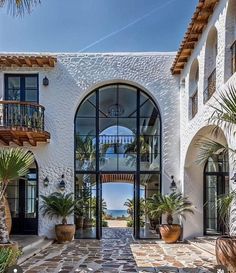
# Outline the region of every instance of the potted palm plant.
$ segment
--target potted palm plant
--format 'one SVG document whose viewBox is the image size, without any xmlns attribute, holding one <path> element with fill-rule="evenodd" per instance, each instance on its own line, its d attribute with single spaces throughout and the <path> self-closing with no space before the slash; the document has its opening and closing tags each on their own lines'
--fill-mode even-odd
<svg viewBox="0 0 236 273">
<path fill-rule="evenodd" d="M 214 109 L 212 116 L 209 119 L 208 123 L 215 125 L 212 131 L 213 138 L 210 137 L 206 138 L 204 137 L 200 138 L 196 144 L 199 148 L 199 153 L 197 163 L 200 164 L 205 164 L 210 157 L 214 158 L 215 155 L 231 153 L 232 158 L 235 162 L 236 151 L 235 148 L 230 147 L 228 144 L 224 144 L 220 141 L 222 132 L 221 128 L 223 128 L 226 135 L 228 135 L 229 139 L 235 139 L 236 112 L 236 88 L 230 82 L 223 92 L 222 91 L 216 99 L 215 97 L 214 105 L 209 106 Z M 216 247 L 216 257 L 218 264 L 224 265 L 230 270 L 235 271 L 236 265 L 236 239 L 235 226 L 236 217 L 235 208 L 233 208 L 233 204 L 235 204 L 235 192 L 231 189 L 230 193 L 219 198 L 216 204 L 219 215 L 226 228 L 226 236 L 224 235 L 217 238 Z"/>
<path fill-rule="evenodd" d="M 73 224 L 68 224 L 67 221 L 67 217 L 68 217 L 74 213 L 74 209 L 76 204 L 76 202 L 73 198 L 73 194 L 71 193 L 67 194 L 65 193 L 61 193 L 55 192 L 48 196 L 41 196 L 43 203 L 41 207 L 44 216 L 48 215 L 51 220 L 54 216 L 55 217 L 61 218 L 61 224 L 57 224 L 55 227 L 56 238 L 57 238 L 58 243 L 64 243 L 68 241 L 72 241 L 73 238 L 75 233 L 75 225 Z"/>
<path fill-rule="evenodd" d="M 173 220 L 174 215 L 181 216 L 185 220 L 185 213 L 194 213 L 192 203 L 185 197 L 180 193 L 172 193 L 169 195 L 154 194 L 148 201 L 149 203 L 150 212 L 149 210 L 150 215 L 154 218 L 159 218 L 163 215 L 166 215 L 166 220 L 167 224 L 163 224 L 159 226 L 160 233 L 162 237 L 166 243 L 175 243 L 179 238 L 181 234 L 181 226 L 178 224 L 173 224 L 174 218 Z"/>
<path fill-rule="evenodd" d="M 1 149 L 0 152 L 0 220 L 1 218 L 0 225 L 0 246 L 6 245 L 10 245 L 9 233 L 7 227 L 6 210 L 5 203 L 6 205 L 6 200 L 5 196 L 8 185 L 14 180 L 24 176 L 27 174 L 30 167 L 34 163 L 34 158 L 32 154 L 25 150 L 18 148 L 13 148 L 9 149 Z"/>
</svg>

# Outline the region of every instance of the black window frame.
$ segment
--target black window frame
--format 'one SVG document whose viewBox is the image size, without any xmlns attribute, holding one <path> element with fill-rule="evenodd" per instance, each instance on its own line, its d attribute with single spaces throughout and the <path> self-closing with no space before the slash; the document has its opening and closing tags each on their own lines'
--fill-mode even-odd
<svg viewBox="0 0 236 273">
<path fill-rule="evenodd" d="M 10 77 L 20 77 L 20 100 L 18 101 L 22 102 L 36 103 L 39 104 L 39 75 L 36 73 L 23 74 L 13 73 L 6 73 L 8 74 L 4 74 L 4 99 L 7 100 L 11 100 L 8 96 L 8 82 Z M 25 98 L 26 93 L 25 80 L 26 77 L 36 77 L 37 79 L 37 101 L 26 101 Z M 17 101 L 19 100 L 15 100 Z"/>
</svg>

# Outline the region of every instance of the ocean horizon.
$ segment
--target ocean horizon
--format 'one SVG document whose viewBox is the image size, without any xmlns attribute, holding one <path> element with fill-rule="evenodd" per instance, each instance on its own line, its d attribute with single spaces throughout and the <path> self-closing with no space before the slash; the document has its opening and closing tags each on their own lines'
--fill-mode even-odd
<svg viewBox="0 0 236 273">
<path fill-rule="evenodd" d="M 106 212 L 108 215 L 112 215 L 112 217 L 120 217 L 124 216 L 127 217 L 128 215 L 127 210 L 115 210 L 107 209 Z"/>
</svg>

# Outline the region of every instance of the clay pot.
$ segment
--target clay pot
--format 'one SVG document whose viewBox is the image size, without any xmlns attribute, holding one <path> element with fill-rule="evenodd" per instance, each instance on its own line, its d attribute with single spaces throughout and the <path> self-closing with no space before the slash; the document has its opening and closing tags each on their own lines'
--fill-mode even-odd
<svg viewBox="0 0 236 273">
<path fill-rule="evenodd" d="M 218 264 L 221 265 L 225 266 L 230 272 L 236 272 L 236 237 L 223 236 L 216 239 L 216 259 Z"/>
<path fill-rule="evenodd" d="M 76 229 L 82 229 L 83 227 L 84 221 L 84 217 L 82 216 L 77 216 L 76 219 Z"/>
<path fill-rule="evenodd" d="M 11 213 L 9 205 L 9 203 L 6 197 L 4 197 L 5 214 L 6 216 L 6 223 L 8 231 L 9 235 L 10 234 L 12 226 L 12 220 Z"/>
<path fill-rule="evenodd" d="M 173 243 L 178 242 L 176 241 L 180 238 L 181 232 L 181 226 L 177 224 L 167 225 L 169 224 L 164 224 L 159 227 L 159 228 L 162 238 L 165 242 L 166 243 Z"/>
<path fill-rule="evenodd" d="M 63 243 L 72 241 L 74 237 L 75 233 L 75 225 L 71 224 L 65 224 L 67 225 L 61 224 L 57 225 L 55 227 L 56 238 L 58 243 Z"/>
</svg>

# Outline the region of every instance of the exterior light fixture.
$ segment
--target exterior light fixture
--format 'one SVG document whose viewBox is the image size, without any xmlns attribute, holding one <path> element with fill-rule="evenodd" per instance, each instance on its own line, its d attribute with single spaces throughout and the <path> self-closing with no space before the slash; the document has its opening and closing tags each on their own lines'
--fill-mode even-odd
<svg viewBox="0 0 236 273">
<path fill-rule="evenodd" d="M 49 79 L 45 76 L 43 79 L 43 84 L 44 86 L 48 86 L 49 84 Z"/>
<path fill-rule="evenodd" d="M 64 179 L 64 175 L 63 173 L 61 177 L 62 179 L 59 183 L 59 189 L 62 191 L 66 190 L 65 189 L 66 184 L 65 183 Z"/>
<path fill-rule="evenodd" d="M 234 173 L 233 177 L 230 179 L 233 180 L 233 183 L 236 184 L 236 173 Z"/>
<path fill-rule="evenodd" d="M 49 181 L 48 177 L 45 177 L 45 179 L 43 181 L 45 187 L 47 187 L 49 185 Z"/>
<path fill-rule="evenodd" d="M 175 181 L 174 180 L 174 176 L 172 175 L 171 177 L 172 181 L 170 186 L 170 190 L 173 192 L 175 192 L 177 190 L 177 186 Z"/>
</svg>

